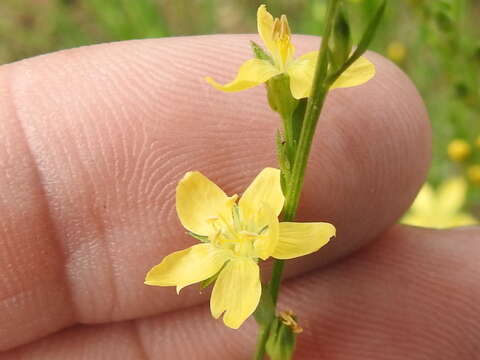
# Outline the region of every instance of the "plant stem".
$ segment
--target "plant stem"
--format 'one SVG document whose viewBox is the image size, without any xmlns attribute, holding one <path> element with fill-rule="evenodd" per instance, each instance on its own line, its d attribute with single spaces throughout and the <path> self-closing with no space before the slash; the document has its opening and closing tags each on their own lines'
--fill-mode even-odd
<svg viewBox="0 0 480 360">
<path fill-rule="evenodd" d="M 257 339 L 257 345 L 254 360 L 263 360 L 265 355 L 266 350 L 265 346 L 268 339 L 271 324 L 267 325 L 269 326 L 264 327 L 261 329 Z"/>
<path fill-rule="evenodd" d="M 308 100 L 305 115 L 298 145 L 296 150 L 294 163 L 291 175 L 288 180 L 283 219 L 285 221 L 293 221 L 295 217 L 299 202 L 304 180 L 305 172 L 318 119 L 327 95 L 329 86 L 326 82 L 328 63 L 328 57 L 327 53 L 329 41 L 340 0 L 329 0 L 326 16 L 326 24 L 323 38 L 321 44 L 311 94 Z M 284 260 L 275 260 L 273 267 L 272 276 L 270 287 L 272 299 L 275 306 L 277 302 L 284 264 Z M 270 328 L 271 324 L 262 330 L 259 336 L 257 344 L 256 360 L 263 360 L 265 352 L 265 346 Z"/>
<path fill-rule="evenodd" d="M 304 181 L 305 172 L 318 119 L 324 103 L 328 90 L 328 85 L 325 83 L 328 65 L 327 48 L 333 26 L 335 15 L 339 4 L 339 0 L 330 0 L 328 5 L 326 17 L 327 19 L 325 31 L 321 44 L 311 94 L 308 100 L 305 116 L 295 157 L 293 169 L 288 183 L 283 221 L 293 221 L 295 217 Z M 275 305 L 278 297 L 279 285 L 281 278 L 283 267 L 283 260 L 276 260 L 274 264 L 271 285 L 272 296 Z"/>
<path fill-rule="evenodd" d="M 337 11 L 340 0 L 330 0 L 328 5 L 326 19 L 326 26 L 323 38 L 321 43 L 314 80 L 310 96 L 308 100 L 305 115 L 291 175 L 289 180 L 284 211 L 284 221 L 290 221 L 294 220 L 299 201 L 304 179 L 306 169 L 313 139 L 321 110 L 322 110 L 328 90 L 329 84 L 326 83 L 328 64 L 328 60 L 327 49 L 334 22 L 335 15 Z"/>
</svg>

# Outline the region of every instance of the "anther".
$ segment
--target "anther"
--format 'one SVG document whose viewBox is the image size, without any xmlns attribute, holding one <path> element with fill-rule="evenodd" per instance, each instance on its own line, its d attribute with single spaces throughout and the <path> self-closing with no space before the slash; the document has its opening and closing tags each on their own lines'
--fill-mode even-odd
<svg viewBox="0 0 480 360">
<path fill-rule="evenodd" d="M 303 332 L 303 328 L 300 327 L 293 312 L 291 310 L 287 310 L 279 313 L 279 317 L 281 318 L 282 323 L 291 328 L 293 333 L 298 334 L 302 332 Z"/>
</svg>

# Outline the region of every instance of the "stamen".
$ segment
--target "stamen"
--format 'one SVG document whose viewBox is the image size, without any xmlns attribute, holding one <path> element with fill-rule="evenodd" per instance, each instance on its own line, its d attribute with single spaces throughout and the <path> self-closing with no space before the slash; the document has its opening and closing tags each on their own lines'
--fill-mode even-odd
<svg viewBox="0 0 480 360">
<path fill-rule="evenodd" d="M 275 17 L 274 22 L 272 29 L 272 38 L 275 42 L 276 41 L 280 39 L 280 34 L 281 26 L 280 21 L 277 17 L 276 19 Z"/>
<path fill-rule="evenodd" d="M 291 41 L 290 43 L 291 35 L 291 31 L 288 22 L 287 18 L 284 14 L 279 18 L 275 18 L 274 23 L 272 29 L 272 38 L 277 44 L 279 60 L 282 62 L 280 66 L 284 66 L 287 62 L 290 56 L 291 46 Z"/>
<path fill-rule="evenodd" d="M 290 38 L 291 32 L 288 21 L 286 15 L 281 15 L 281 21 L 280 19 L 281 24 L 281 28 L 280 37 L 281 38 L 283 39 L 287 37 Z"/>
<path fill-rule="evenodd" d="M 207 219 L 207 221 L 212 227 L 214 231 L 218 231 L 218 221 L 221 220 L 217 217 L 211 217 Z"/>
<path fill-rule="evenodd" d="M 286 325 L 287 326 L 291 327 L 293 333 L 298 334 L 302 332 L 303 332 L 303 328 L 300 327 L 293 312 L 291 310 L 287 310 L 279 313 L 279 317 L 281 318 L 282 323 Z"/>
<path fill-rule="evenodd" d="M 261 235 L 268 230 L 269 226 L 270 225 L 265 225 L 258 233 L 258 235 Z"/>
<path fill-rule="evenodd" d="M 232 215 L 233 221 L 235 228 L 240 229 L 241 229 L 242 225 L 240 214 L 239 206 L 236 204 L 235 204 L 232 209 Z"/>
</svg>

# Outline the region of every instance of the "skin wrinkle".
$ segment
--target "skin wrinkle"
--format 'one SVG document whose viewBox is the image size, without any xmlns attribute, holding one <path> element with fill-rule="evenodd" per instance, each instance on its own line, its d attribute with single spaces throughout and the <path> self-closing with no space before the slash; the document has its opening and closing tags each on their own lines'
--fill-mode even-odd
<svg viewBox="0 0 480 360">
<path fill-rule="evenodd" d="M 39 179 L 39 186 L 45 199 L 48 216 L 52 224 L 54 235 L 59 246 L 60 255 L 59 258 L 63 259 L 62 271 L 68 291 L 68 296 L 71 301 L 73 316 L 72 323 L 82 321 L 81 309 L 76 298 L 73 294 L 74 289 L 71 286 L 76 283 L 75 279 L 69 271 L 70 265 L 70 260 L 75 257 L 76 249 L 72 249 L 71 244 L 67 241 L 64 243 L 59 240 L 60 237 L 58 229 L 64 227 L 57 214 L 52 215 L 52 211 L 57 213 L 58 203 L 54 197 L 49 199 L 49 194 L 55 195 L 55 180 L 52 179 L 55 176 L 45 164 L 45 158 L 35 158 L 35 153 L 41 157 L 39 149 L 41 140 L 39 134 L 39 129 L 35 129 L 30 123 L 27 127 L 23 124 L 23 130 L 28 148 L 34 162 L 36 171 Z M 91 215 L 92 220 L 89 225 L 94 228 L 101 234 L 105 232 L 105 230 L 102 219 L 98 218 L 95 203 L 96 198 L 86 192 L 84 197 L 89 198 Z M 7 67 L 10 71 L 12 104 L 14 103 L 16 109 L 19 109 L 18 105 L 19 101 L 15 91 L 16 79 L 21 76 L 24 63 L 20 63 L 18 67 Z M 110 294 L 112 298 L 112 306 L 106 308 L 114 312 L 116 293 L 115 278 L 112 271 L 110 277 L 112 284 Z M 27 122 L 22 115 L 28 115 L 28 113 L 17 110 L 17 119 L 20 124 Z M 71 154 L 76 154 L 76 147 L 71 147 L 66 161 L 68 165 L 74 158 Z M 75 163 L 80 166 L 80 175 L 89 175 L 88 171 L 81 171 L 82 164 L 80 160 Z M 109 251 L 107 242 L 104 242 L 105 252 L 108 256 Z M 48 134 L 48 141 L 56 134 L 52 132 Z M 67 56 L 70 61 L 76 56 Z M 63 327 L 70 325 L 70 323 L 60 325 Z M 63 231 L 62 236 L 69 237 Z M 35 150 L 32 144 L 37 144 Z M 106 263 L 113 264 L 112 260 Z"/>
<path fill-rule="evenodd" d="M 4 67 L 16 71 L 16 101 L 21 104 L 25 123 L 36 132 L 36 156 L 48 172 L 50 192 L 55 198 L 55 221 L 60 224 L 69 258 L 79 317 L 85 322 L 119 321 L 156 314 L 201 303 L 207 296 L 197 295 L 195 289 L 185 289 L 185 297 L 161 289 L 152 289 L 143 285 L 143 278 L 147 270 L 168 253 L 192 245 L 194 241 L 186 236 L 174 216 L 172 186 L 187 170 L 200 169 L 230 194 L 237 193 L 247 185 L 260 168 L 275 164 L 274 133 L 279 124 L 277 117 L 269 111 L 262 87 L 240 94 L 225 95 L 210 88 L 202 79 L 214 66 L 225 79 L 237 68 L 239 62 L 251 55 L 247 42 L 255 36 L 241 35 L 147 40 L 86 47 L 31 59 Z M 411 148 L 403 152 L 403 158 L 391 151 L 387 140 L 383 140 L 385 119 L 367 115 L 369 110 L 358 98 L 375 97 L 379 82 L 387 81 L 380 75 L 377 79 L 359 89 L 334 90 L 329 98 L 326 112 L 322 119 L 322 136 L 317 137 L 313 160 L 307 176 L 306 192 L 300 218 L 337 222 L 344 238 L 335 240 L 329 250 L 290 265 L 287 272 L 290 276 L 322 266 L 346 254 L 367 241 L 372 232 L 378 232 L 387 227 L 407 206 L 408 197 L 413 197 L 420 184 L 428 162 L 429 136 L 424 110 L 415 96 L 408 96 L 397 106 L 413 108 L 411 118 L 398 120 L 396 110 L 382 115 L 395 123 L 410 122 L 415 125 L 415 133 L 399 133 L 396 140 L 403 145 L 410 144 Z M 339 98 L 347 98 L 371 124 L 362 134 L 360 125 L 355 125 L 358 138 L 373 139 L 392 162 L 380 163 L 374 159 L 358 170 L 354 178 L 344 179 L 342 165 L 356 150 L 345 146 L 344 137 L 355 123 L 349 114 L 337 108 Z M 389 174 L 382 189 L 396 194 L 397 184 L 391 180 L 406 172 L 400 184 L 406 200 L 387 207 L 368 206 L 383 203 L 377 191 L 375 198 L 363 196 L 363 186 L 381 186 L 372 180 L 378 170 Z M 107 237 L 117 264 L 119 287 L 113 316 L 108 277 L 109 265 L 100 246 Z M 413 87 L 379 56 L 369 54 L 382 70 L 397 81 L 393 88 L 409 93 Z M 161 153 L 165 147 L 182 149 L 176 167 L 161 161 Z M 317 47 L 318 39 L 311 37 L 295 37 L 300 53 Z M 164 175 L 150 182 L 148 194 L 137 182 L 153 171 Z M 148 147 L 144 153 L 158 152 L 159 161 L 150 161 L 139 155 L 138 146 Z M 350 201 L 361 201 L 364 197 L 372 202 L 356 212 L 352 211 Z M 105 216 L 105 232 L 95 230 L 96 216 Z M 143 87 L 147 88 L 139 117 L 136 100 Z M 162 89 L 174 100 L 176 106 L 166 109 Z M 166 70 L 158 65 L 166 59 L 176 66 Z M 162 80 L 167 71 L 177 83 L 169 83 Z M 159 80 L 157 84 L 144 84 L 142 77 Z M 102 104 L 110 98 L 109 108 L 122 111 L 105 111 Z M 372 101 L 372 113 L 379 114 L 379 105 Z M 386 91 L 381 94 L 394 101 L 396 95 Z M 176 64 L 171 58 L 180 52 L 182 56 Z M 100 90 L 105 93 L 101 101 L 94 95 Z M 341 132 L 337 127 L 339 118 L 345 124 Z M 221 129 L 217 137 L 210 136 L 213 129 Z M 374 126 L 381 127 L 375 133 L 367 132 Z M 218 45 L 214 56 L 207 50 Z M 243 126 L 250 126 L 250 131 L 242 132 Z M 234 157 L 242 152 L 241 162 Z M 127 134 L 122 129 L 136 129 Z M 136 55 L 140 51 L 142 55 L 141 62 Z M 112 77 L 112 85 L 104 80 Z M 47 91 L 31 91 L 39 87 Z M 165 218 L 173 220 L 165 225 Z M 94 69 L 84 64 L 95 64 Z"/>
<path fill-rule="evenodd" d="M 37 196 L 36 200 L 42 211 L 42 221 L 46 229 L 46 236 L 50 239 L 57 254 L 53 259 L 59 269 L 63 269 L 62 258 L 62 246 L 57 234 L 52 216 L 51 217 L 50 206 L 43 182 L 43 177 L 34 154 L 32 151 L 30 144 L 16 106 L 15 100 L 11 88 L 11 80 L 12 74 L 5 71 L 9 68 L 1 68 L 2 87 L 6 92 L 5 99 L 8 99 L 12 115 L 18 131 L 14 133 L 21 136 L 19 140 L 23 142 L 26 157 L 30 160 L 30 169 L 35 182 L 39 186 L 32 186 L 36 191 Z M 63 295 L 71 306 L 65 313 L 70 313 L 59 323 L 54 325 L 55 330 L 60 329 L 74 322 L 75 315 L 75 311 L 68 282 L 63 271 L 61 277 L 63 280 L 60 286 L 65 293 Z M 32 289 L 24 289 L 21 285 L 17 294 L 12 295 L 10 299 L 14 300 L 23 297 L 20 295 L 32 293 L 38 296 Z M 44 336 L 52 331 L 51 330 L 43 331 Z M 6 345 L 0 342 L 0 349 Z M 5 301 L 7 299 L 1 299 L 0 304 Z M 41 287 L 43 283 L 39 283 L 37 286 Z M 18 278 L 19 282 L 21 283 L 22 278 Z M 32 298 L 28 294 L 27 299 Z M 16 321 L 14 318 L 12 322 Z"/>
<path fill-rule="evenodd" d="M 141 335 L 140 330 L 138 326 L 137 320 L 132 320 L 130 324 L 131 324 L 132 336 L 136 343 L 141 357 L 142 358 L 137 360 L 148 360 L 152 359 L 152 358 L 147 350 L 148 348 L 145 343 L 143 338 Z"/>
</svg>

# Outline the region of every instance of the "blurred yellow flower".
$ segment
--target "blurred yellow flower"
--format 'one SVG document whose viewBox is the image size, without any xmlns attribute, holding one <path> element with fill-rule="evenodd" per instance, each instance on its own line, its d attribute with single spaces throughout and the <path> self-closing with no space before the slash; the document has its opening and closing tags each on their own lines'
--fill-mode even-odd
<svg viewBox="0 0 480 360">
<path fill-rule="evenodd" d="M 456 139 L 449 143 L 447 150 L 447 153 L 450 159 L 457 162 L 461 162 L 465 160 L 471 153 L 471 147 L 469 143 L 462 139 Z"/>
<path fill-rule="evenodd" d="M 461 211 L 462 206 L 464 205 L 467 188 L 467 184 L 463 178 L 457 177 L 443 182 L 435 192 L 427 182 L 422 188 L 406 216 L 403 218 L 402 223 L 409 225 L 433 228 L 438 229 L 477 224 L 477 220 L 470 214 Z"/>
<path fill-rule="evenodd" d="M 480 137 L 479 135 L 476 139 L 475 143 L 477 147 L 480 147 Z"/>
<path fill-rule="evenodd" d="M 289 75 L 290 89 L 294 98 L 298 99 L 308 97 L 311 90 L 318 55 L 318 51 L 310 52 L 294 59 L 295 49 L 291 41 L 291 31 L 286 16 L 282 15 L 280 19 L 274 18 L 267 10 L 265 5 L 261 5 L 257 12 L 257 24 L 259 34 L 271 56 L 271 60 L 253 59 L 248 60 L 242 64 L 235 79 L 229 83 L 222 85 L 207 76 L 206 80 L 214 87 L 225 92 L 235 92 L 245 90 L 263 83 L 275 76 L 282 74 Z M 361 57 L 348 68 L 329 89 L 358 86 L 370 80 L 375 74 L 375 67 L 366 57 Z"/>
<path fill-rule="evenodd" d="M 387 48 L 387 56 L 393 61 L 400 63 L 405 59 L 407 53 L 407 49 L 405 45 L 401 42 L 397 41 L 394 41 L 389 44 Z"/>
<path fill-rule="evenodd" d="M 176 210 L 182 224 L 195 238 L 200 239 L 202 243 L 166 256 L 159 265 L 152 268 L 146 276 L 145 283 L 149 285 L 166 286 L 177 286 L 177 293 L 185 286 L 206 280 L 216 279 L 211 297 L 210 306 L 213 317 L 218 318 L 224 313 L 223 320 L 228 327 L 236 329 L 252 314 L 258 305 L 261 294 L 261 286 L 258 263 L 259 259 L 265 260 L 271 256 L 278 259 L 289 259 L 305 255 L 316 251 L 327 243 L 335 234 L 335 227 L 328 223 L 309 223 L 279 222 L 278 217 L 284 205 L 284 199 L 280 183 L 280 170 L 266 167 L 254 180 L 237 203 L 238 195 L 229 197 L 215 184 L 199 172 L 188 172 L 178 184 L 176 192 Z"/>
<path fill-rule="evenodd" d="M 467 168 L 467 175 L 470 181 L 477 185 L 480 185 L 480 164 L 475 164 L 477 165 L 473 165 Z"/>
</svg>

